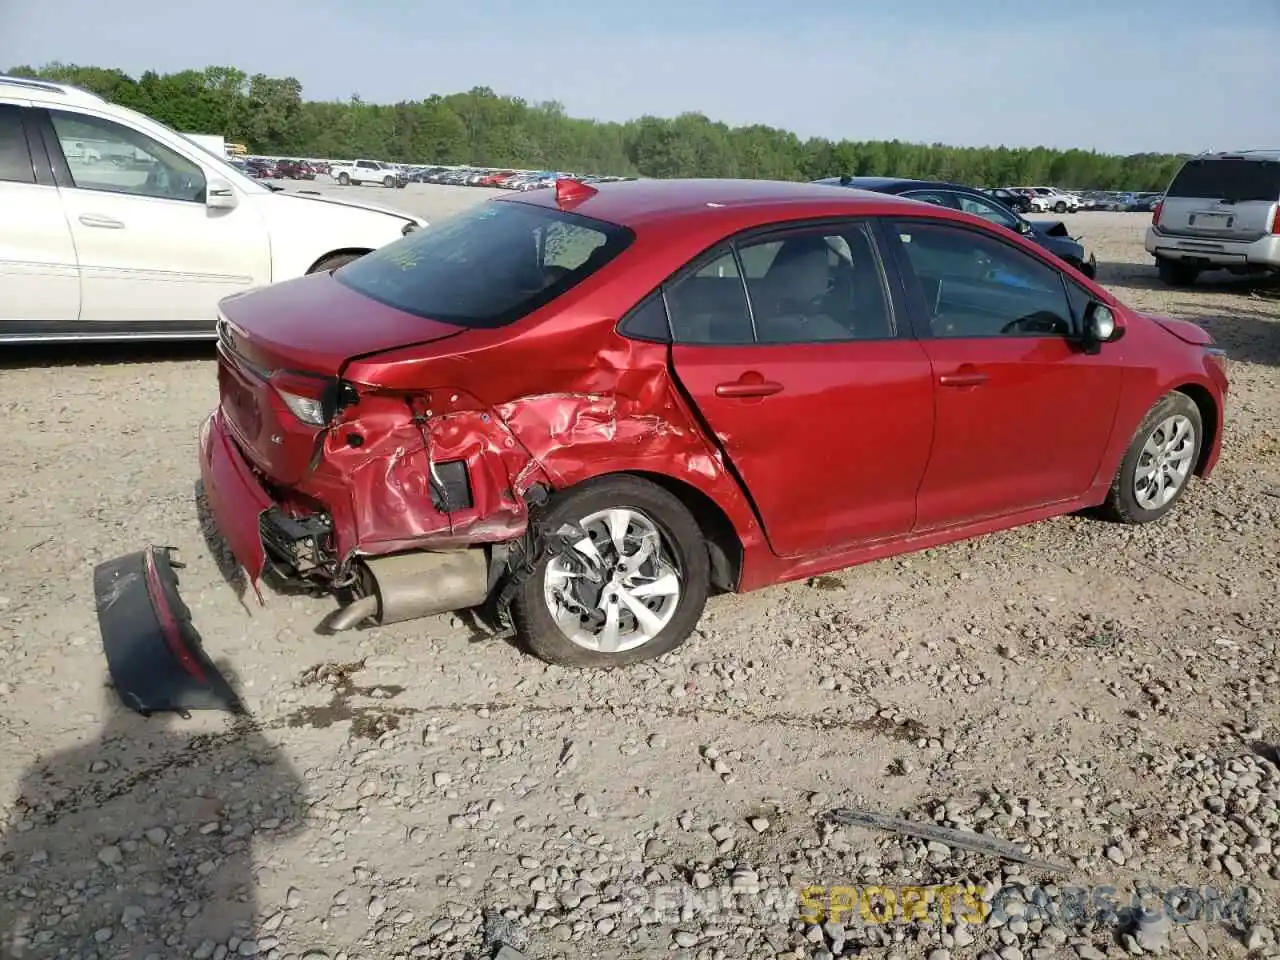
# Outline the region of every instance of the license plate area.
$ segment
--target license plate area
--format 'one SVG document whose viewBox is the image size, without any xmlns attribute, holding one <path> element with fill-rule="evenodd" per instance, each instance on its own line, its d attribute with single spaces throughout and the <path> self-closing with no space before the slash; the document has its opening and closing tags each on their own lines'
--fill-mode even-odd
<svg viewBox="0 0 1280 960">
<path fill-rule="evenodd" d="M 1234 223 L 1234 215 L 1215 213 L 1201 213 L 1190 214 L 1188 222 L 1190 226 L 1199 227 L 1203 229 L 1220 230 L 1231 229 Z"/>
<path fill-rule="evenodd" d="M 247 443 L 252 444 L 257 440 L 262 430 L 262 415 L 258 399 L 251 385 L 246 383 L 242 375 L 231 369 L 225 361 L 219 361 L 219 386 L 222 408 L 228 419 Z"/>
</svg>

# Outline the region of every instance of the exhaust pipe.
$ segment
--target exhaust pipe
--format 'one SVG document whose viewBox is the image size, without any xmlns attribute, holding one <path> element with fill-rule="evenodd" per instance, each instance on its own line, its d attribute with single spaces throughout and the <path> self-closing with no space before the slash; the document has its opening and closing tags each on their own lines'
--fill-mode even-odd
<svg viewBox="0 0 1280 960">
<path fill-rule="evenodd" d="M 418 551 L 365 559 L 362 564 L 373 582 L 373 592 L 338 611 L 329 621 L 329 629 L 334 632 L 347 630 L 371 618 L 380 624 L 393 623 L 482 605 L 488 596 L 490 586 L 487 553 L 481 547 L 446 551 Z"/>
</svg>

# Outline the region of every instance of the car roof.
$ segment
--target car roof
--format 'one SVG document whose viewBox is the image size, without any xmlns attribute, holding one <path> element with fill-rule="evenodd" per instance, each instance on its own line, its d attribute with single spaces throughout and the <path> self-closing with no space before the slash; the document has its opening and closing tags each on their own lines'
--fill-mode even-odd
<svg viewBox="0 0 1280 960">
<path fill-rule="evenodd" d="M 860 190 L 803 182 L 740 179 L 639 179 L 635 180 L 592 184 L 593 194 L 567 208 L 578 214 L 630 227 L 649 226 L 685 219 L 713 208 L 728 208 L 743 216 L 758 216 L 763 222 L 776 213 L 781 220 L 799 216 L 843 215 L 919 209 L 922 205 L 916 201 Z M 557 207 L 556 190 L 544 190 L 517 196 L 499 198 L 499 202 L 516 202 L 549 207 Z"/>
<path fill-rule="evenodd" d="M 1268 162 L 1280 162 L 1280 149 L 1249 149 L 1234 151 L 1222 151 L 1202 154 L 1188 158 L 1188 162 L 1210 159 L 1231 159 L 1254 160 Z"/>
<path fill-rule="evenodd" d="M 92 92 L 77 87 L 39 79 L 0 74 L 0 97 L 21 99 L 48 105 L 61 105 L 72 106 L 79 105 L 101 107 L 107 105 L 107 101 Z"/>
<path fill-rule="evenodd" d="M 845 178 L 834 177 L 813 181 L 818 184 L 840 186 L 846 189 L 858 189 L 891 194 L 909 189 L 942 189 L 981 192 L 970 186 L 953 182 L 907 178 L 857 176 Z"/>
</svg>

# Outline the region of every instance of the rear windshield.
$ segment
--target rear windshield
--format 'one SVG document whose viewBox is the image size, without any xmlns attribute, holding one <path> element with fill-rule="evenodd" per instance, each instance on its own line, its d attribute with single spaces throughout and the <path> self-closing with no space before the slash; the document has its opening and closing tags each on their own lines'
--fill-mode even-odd
<svg viewBox="0 0 1280 960">
<path fill-rule="evenodd" d="M 509 324 L 558 297 L 612 260 L 630 244 L 635 235 L 627 228 L 555 210 L 516 202 L 489 201 L 415 232 L 342 267 L 333 274 L 344 285 L 372 299 L 417 316 L 464 327 L 491 328 Z"/>
<path fill-rule="evenodd" d="M 1280 199 L 1280 162 L 1214 158 L 1188 161 L 1175 177 L 1167 193 L 1171 197 L 1243 201 L 1264 201 L 1275 202 Z"/>
</svg>

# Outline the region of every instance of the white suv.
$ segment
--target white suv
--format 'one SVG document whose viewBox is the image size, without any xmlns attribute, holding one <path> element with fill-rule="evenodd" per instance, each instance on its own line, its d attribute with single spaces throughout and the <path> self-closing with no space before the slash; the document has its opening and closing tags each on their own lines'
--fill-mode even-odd
<svg viewBox="0 0 1280 960">
<path fill-rule="evenodd" d="M 1078 211 L 1081 205 L 1081 200 L 1077 196 L 1059 191 L 1051 187 L 1028 187 L 1023 189 L 1029 191 L 1033 209 L 1042 212 L 1052 212 L 1061 213 Z"/>
<path fill-rule="evenodd" d="M 414 216 L 354 202 L 273 191 L 165 125 L 74 87 L 0 75 L 0 342 L 188 338 L 214 336 L 218 302 L 227 295 L 308 273 L 331 269 L 427 224 Z"/>
</svg>

